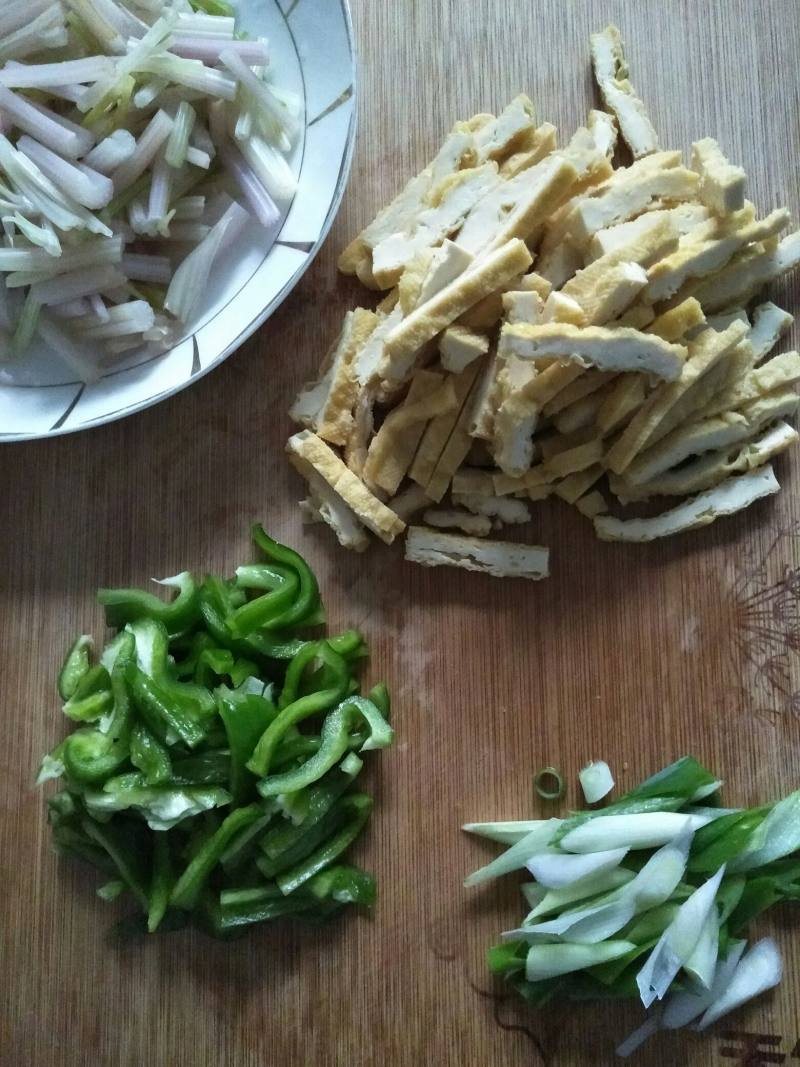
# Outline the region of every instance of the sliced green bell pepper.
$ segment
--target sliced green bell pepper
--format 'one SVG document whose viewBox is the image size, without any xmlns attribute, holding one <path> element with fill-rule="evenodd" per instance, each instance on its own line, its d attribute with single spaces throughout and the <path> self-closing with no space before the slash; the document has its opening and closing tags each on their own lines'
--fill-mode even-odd
<svg viewBox="0 0 800 1067">
<path fill-rule="evenodd" d="M 90 669 L 90 652 L 93 646 L 93 641 L 90 635 L 81 635 L 74 643 L 68 652 L 64 660 L 58 676 L 57 686 L 60 697 L 65 702 L 69 701 L 74 695 L 80 682 Z"/>
<path fill-rule="evenodd" d="M 219 861 L 227 845 L 238 832 L 263 815 L 263 810 L 259 804 L 253 804 L 246 807 L 236 809 L 227 816 L 220 826 L 204 843 L 176 883 L 170 897 L 170 903 L 175 907 L 190 911 L 194 907 L 207 879 Z"/>
<path fill-rule="evenodd" d="M 287 895 L 291 894 L 325 868 L 330 866 L 346 851 L 359 835 L 371 813 L 373 803 L 372 798 L 364 794 L 352 794 L 343 798 L 340 802 L 341 807 L 352 812 L 352 817 L 348 823 L 313 853 L 290 870 L 278 875 L 276 879 L 279 888 Z"/>
<path fill-rule="evenodd" d="M 172 775 L 172 764 L 168 750 L 146 727 L 140 724 L 136 724 L 131 732 L 130 745 L 130 757 L 132 764 L 141 771 L 147 785 L 157 785 L 169 781 Z"/>
<path fill-rule="evenodd" d="M 177 589 L 178 593 L 174 600 L 167 602 L 147 591 L 139 589 L 99 589 L 97 596 L 98 602 L 105 607 L 107 625 L 118 629 L 129 623 L 144 619 L 159 620 L 171 635 L 178 634 L 194 626 L 200 619 L 200 596 L 198 584 L 192 574 L 187 571 L 170 578 L 162 580 L 160 584 Z"/>
</svg>

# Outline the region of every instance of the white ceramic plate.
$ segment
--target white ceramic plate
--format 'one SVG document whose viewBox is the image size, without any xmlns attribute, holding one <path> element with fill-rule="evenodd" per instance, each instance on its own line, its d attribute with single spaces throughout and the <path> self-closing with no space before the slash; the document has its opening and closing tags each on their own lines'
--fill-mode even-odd
<svg viewBox="0 0 800 1067">
<path fill-rule="evenodd" d="M 133 355 L 90 386 L 82 383 L 44 348 L 34 348 L 21 362 L 0 367 L 0 441 L 24 440 L 74 432 L 124 417 L 171 396 L 220 364 L 276 310 L 307 269 L 328 231 L 340 203 L 351 164 L 355 118 L 355 61 L 352 29 L 347 0 L 237 0 L 241 23 L 250 33 L 267 36 L 277 82 L 302 96 L 305 107 L 305 128 L 290 160 L 298 178 L 298 188 L 273 244 L 259 226 L 246 228 L 220 257 L 212 272 L 206 306 L 185 337 L 172 350 L 157 356 Z"/>
</svg>

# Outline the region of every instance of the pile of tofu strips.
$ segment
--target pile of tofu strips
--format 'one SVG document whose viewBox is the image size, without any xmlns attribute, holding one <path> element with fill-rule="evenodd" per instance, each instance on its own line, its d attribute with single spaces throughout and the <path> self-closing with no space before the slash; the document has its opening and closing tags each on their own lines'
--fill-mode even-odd
<svg viewBox="0 0 800 1067">
<path fill-rule="evenodd" d="M 661 150 L 644 106 L 631 86 L 618 30 L 612 26 L 590 38 L 594 71 L 607 112 L 594 110 L 565 147 L 557 149 L 555 127 L 536 123 L 530 99 L 520 95 L 497 117 L 484 113 L 456 124 L 437 155 L 342 253 L 339 268 L 371 289 L 389 291 L 374 310 L 351 310 L 316 382 L 304 387 L 290 414 L 302 428 L 287 443 L 290 460 L 308 483 L 304 519 L 329 523 L 342 545 L 360 552 L 368 545 L 368 530 L 387 543 L 406 533 L 406 558 L 427 565 L 447 564 L 500 576 L 543 577 L 549 573 L 547 548 L 488 539 L 493 530 L 530 520 L 530 504 L 555 494 L 590 519 L 602 540 L 645 541 L 705 525 L 780 490 L 769 460 L 799 438 L 787 421 L 798 406 L 799 354 L 772 352 L 793 317 L 770 302 L 751 307 L 760 288 L 800 263 L 800 231 L 781 236 L 791 221 L 785 208 L 760 218 L 745 195 L 746 177 L 710 137 L 693 144 L 688 167 L 679 151 Z M 666 498 L 665 510 L 646 518 L 614 518 L 608 510 L 653 498 Z M 619 132 L 634 160 L 629 166 L 612 167 Z"/>
</svg>

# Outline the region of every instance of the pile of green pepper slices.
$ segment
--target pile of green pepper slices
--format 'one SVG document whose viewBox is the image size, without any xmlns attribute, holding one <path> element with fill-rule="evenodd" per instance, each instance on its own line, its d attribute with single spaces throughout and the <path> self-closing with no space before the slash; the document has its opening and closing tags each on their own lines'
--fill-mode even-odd
<svg viewBox="0 0 800 1067">
<path fill-rule="evenodd" d="M 265 560 L 240 567 L 231 581 L 210 576 L 200 583 L 188 571 L 164 582 L 178 591 L 172 602 L 138 589 L 100 590 L 108 624 L 118 631 L 93 665 L 90 638 L 81 636 L 67 655 L 58 684 L 65 714 L 80 725 L 44 759 L 38 781 L 64 777 L 67 787 L 47 801 L 56 850 L 88 861 L 111 878 L 98 892 L 106 901 L 128 892 L 140 909 L 125 928 L 155 930 L 194 923 L 216 936 L 228 936 L 249 925 L 289 915 L 325 920 L 349 904 L 372 905 L 376 896 L 373 876 L 339 860 L 363 829 L 372 809 L 372 798 L 352 789 L 363 763 L 358 753 L 392 744 L 388 692 L 382 683 L 363 697 L 354 670 L 368 650 L 355 629 L 327 639 L 308 639 L 299 634 L 325 621 L 316 579 L 301 555 L 274 541 L 257 525 L 251 533 Z"/>
</svg>

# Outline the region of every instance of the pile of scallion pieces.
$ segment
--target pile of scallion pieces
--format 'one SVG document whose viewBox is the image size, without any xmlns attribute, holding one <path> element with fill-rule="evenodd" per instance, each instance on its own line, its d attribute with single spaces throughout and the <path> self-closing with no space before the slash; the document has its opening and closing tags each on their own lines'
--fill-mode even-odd
<svg viewBox="0 0 800 1067">
<path fill-rule="evenodd" d="M 210 269 L 222 246 L 251 215 L 274 238 L 281 215 L 295 191 L 296 181 L 287 159 L 302 126 L 300 99 L 273 80 L 267 41 L 246 37 L 229 3 L 210 0 L 3 0 L 0 14 L 0 266 L 0 361 L 24 354 L 36 338 L 86 382 L 96 380 L 108 360 L 142 348 L 156 354 L 172 346 L 207 298 Z"/>
<path fill-rule="evenodd" d="M 239 567 L 231 581 L 209 576 L 199 583 L 188 571 L 162 583 L 178 590 L 171 602 L 137 589 L 100 590 L 98 597 L 116 634 L 92 665 L 90 637 L 79 637 L 67 657 L 58 680 L 64 713 L 79 726 L 44 759 L 38 781 L 64 777 L 66 787 L 47 801 L 56 850 L 89 862 L 111 879 L 97 892 L 105 900 L 128 894 L 139 910 L 124 928 L 153 931 L 192 923 L 220 937 L 256 923 L 291 915 L 314 921 L 331 917 L 348 904 L 372 905 L 376 896 L 373 876 L 341 861 L 363 829 L 372 809 L 371 797 L 353 789 L 365 752 L 392 743 L 387 689 L 381 684 L 362 697 L 355 673 L 367 647 L 354 629 L 323 640 L 300 635 L 325 621 L 317 583 L 305 560 L 255 527 L 252 535 L 264 561 Z"/>
<path fill-rule="evenodd" d="M 701 1031 L 724 1015 L 780 981 L 783 965 L 776 945 L 769 937 L 748 948 L 742 936 L 751 920 L 773 904 L 800 897 L 800 791 L 780 801 L 745 810 L 714 806 L 721 782 L 693 758 L 685 756 L 606 807 L 570 813 L 567 817 L 523 822 L 467 824 L 464 829 L 510 846 L 503 854 L 465 879 L 469 887 L 526 867 L 534 879 L 521 887 L 530 910 L 518 928 L 503 933 L 501 943 L 489 950 L 489 967 L 535 1006 L 557 999 L 640 998 L 646 1009 L 658 1005 L 617 1051 L 626 1056 L 659 1029 L 675 1029 L 692 1024 Z"/>
</svg>

